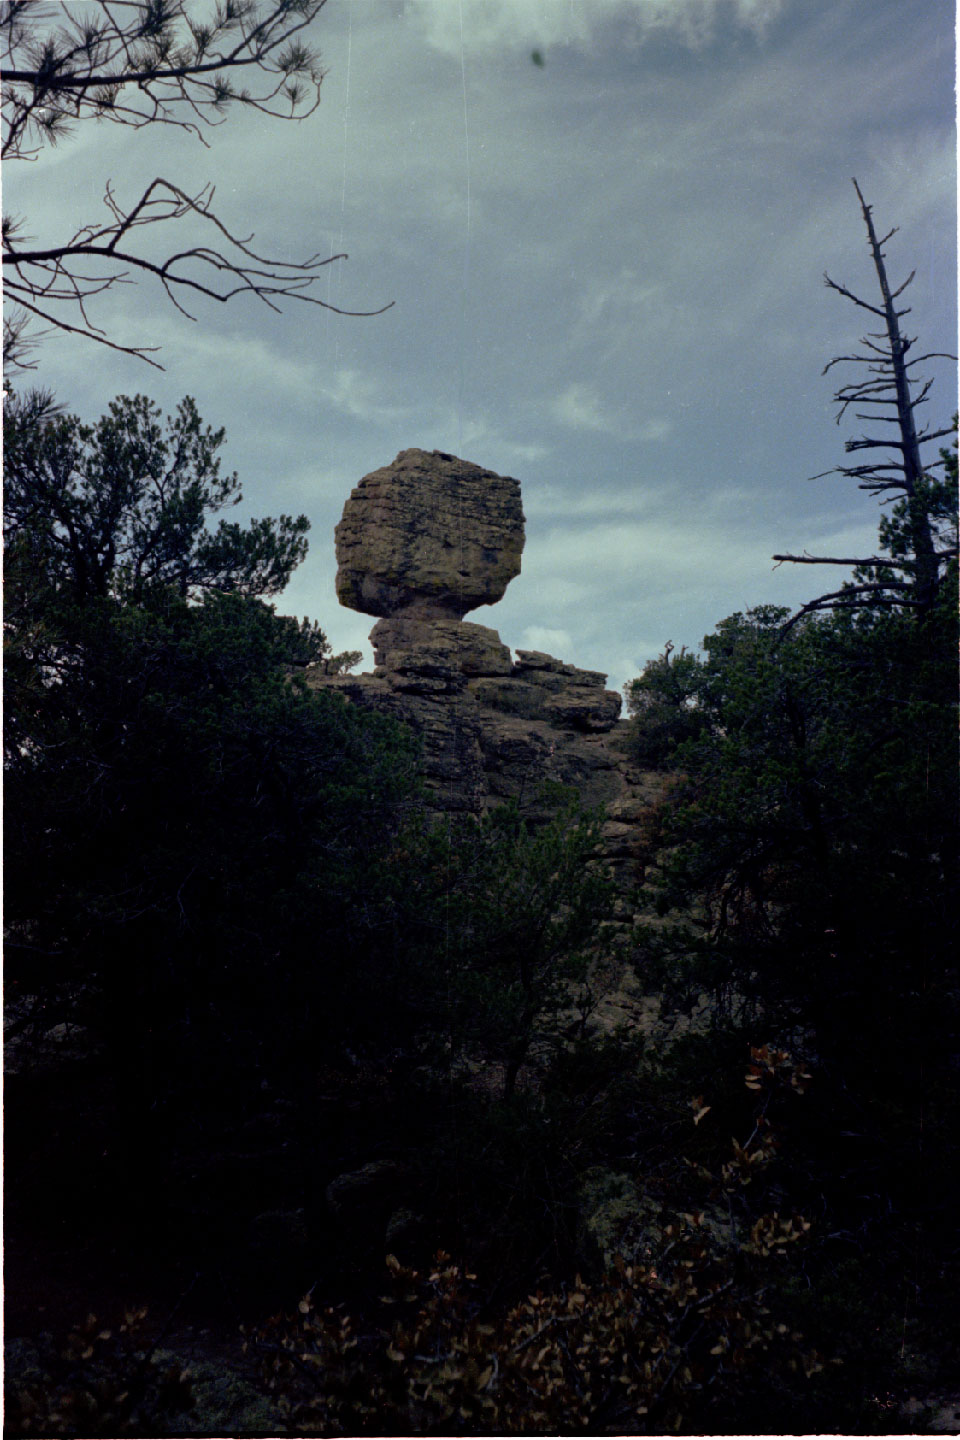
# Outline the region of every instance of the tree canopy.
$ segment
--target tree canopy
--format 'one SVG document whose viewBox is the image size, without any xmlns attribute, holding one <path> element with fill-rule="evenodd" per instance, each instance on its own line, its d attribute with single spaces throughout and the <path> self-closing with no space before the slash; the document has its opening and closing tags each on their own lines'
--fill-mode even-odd
<svg viewBox="0 0 960 1440">
<path fill-rule="evenodd" d="M 817 1305 L 835 1306 L 851 1331 L 856 1307 L 839 1289 L 870 1290 L 871 1344 L 882 1331 L 884 1310 L 900 1306 L 903 1325 L 938 1327 L 952 1230 L 960 1005 L 957 964 L 958 865 L 956 444 L 928 460 L 922 447 L 954 432 L 955 424 L 919 428 L 914 418 L 931 385 L 913 389 L 913 370 L 932 356 L 905 359 L 915 342 L 900 333 L 899 290 L 891 289 L 870 211 L 860 198 L 883 303 L 873 306 L 831 281 L 830 286 L 878 318 L 884 330 L 863 340 L 866 353 L 836 358 L 865 369 L 837 394 L 841 418 L 851 409 L 871 422 L 866 436 L 846 443 L 847 451 L 879 451 L 878 459 L 838 468 L 884 504 L 874 553 L 860 557 L 777 556 L 781 560 L 854 566 L 853 580 L 791 613 L 771 604 L 728 616 L 704 639 L 702 655 L 668 649 L 627 688 L 636 761 L 671 773 L 669 791 L 648 820 L 642 901 L 650 918 L 638 928 L 637 974 L 673 1012 L 697 1013 L 707 1032 L 701 1061 L 692 1038 L 682 1063 L 703 1075 L 726 1045 L 758 1032 L 801 1058 L 818 1077 L 802 1151 L 794 1160 L 787 1193 L 829 1218 L 829 1231 L 805 1277 Z"/>
<path fill-rule="evenodd" d="M 33 996 L 26 1022 L 82 1021 L 109 1046 L 139 1132 L 151 1108 L 184 1091 L 201 1107 L 212 1083 L 236 1084 L 242 1038 L 250 1076 L 279 1040 L 292 1008 L 306 1018 L 316 985 L 338 967 L 369 863 L 389 842 L 416 777 L 416 746 L 398 726 L 305 686 L 303 667 L 339 668 L 358 657 L 334 657 L 319 625 L 278 616 L 263 598 L 281 588 L 306 551 L 305 518 L 206 524 L 239 497 L 238 477 L 222 473 L 218 455 L 224 433 L 205 427 L 189 398 L 163 426 L 157 408 L 143 397 L 120 398 L 94 427 L 54 413 L 37 398 L 13 405 L 6 476 L 5 749 L 8 980 L 15 995 Z M 314 977 L 315 949 L 304 937 L 323 933 L 330 953 Z"/>
<path fill-rule="evenodd" d="M 139 601 L 151 587 L 173 585 L 181 596 L 193 599 L 205 591 L 233 592 L 250 596 L 271 596 L 281 591 L 306 554 L 307 516 L 252 520 L 245 528 L 222 517 L 214 530 L 207 521 L 241 502 L 242 490 L 237 474 L 223 474 L 219 454 L 226 432 L 203 425 L 193 400 L 186 396 L 173 416 L 163 417 L 159 408 L 143 395 L 118 397 L 95 425 L 84 425 L 76 415 L 61 415 L 44 394 L 11 397 L 6 414 L 4 537 L 12 562 L 28 564 L 33 585 L 43 580 L 59 597 L 82 603 L 95 597 Z"/>
</svg>

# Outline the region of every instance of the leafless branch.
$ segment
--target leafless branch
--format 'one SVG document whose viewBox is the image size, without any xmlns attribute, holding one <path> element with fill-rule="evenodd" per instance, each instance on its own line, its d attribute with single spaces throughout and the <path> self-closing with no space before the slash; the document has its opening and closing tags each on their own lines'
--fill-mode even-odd
<svg viewBox="0 0 960 1440">
<path fill-rule="evenodd" d="M 883 318 L 883 310 L 862 300 L 846 287 L 832 280 L 830 276 L 825 273 L 824 280 L 826 285 L 852 301 L 857 305 Z"/>
<path fill-rule="evenodd" d="M 891 584 L 849 584 L 841 590 L 818 597 L 804 605 L 784 623 L 779 632 L 781 637 L 788 633 L 804 616 L 821 611 L 861 611 L 865 609 L 899 609 L 904 608 L 921 609 L 925 608 L 923 601 L 901 594 L 893 596 L 884 593 L 895 587 Z"/>
<path fill-rule="evenodd" d="M 317 53 L 304 36 L 327 0 L 121 0 L 101 0 L 97 7 L 51 6 L 40 0 L 7 0 L 0 4 L 0 72 L 3 82 L 3 157 L 8 160 L 34 158 L 45 145 L 59 143 L 80 119 L 95 118 L 137 129 L 152 124 L 172 125 L 206 142 L 203 131 L 223 122 L 231 105 L 241 105 L 274 117 L 303 119 L 317 108 L 323 74 Z M 251 248 L 252 236 L 239 236 L 212 210 L 213 185 L 192 194 L 159 176 L 147 185 L 132 208 L 123 208 L 110 181 L 103 196 L 109 220 L 82 224 L 62 243 L 27 244 L 15 219 L 3 217 L 4 288 L 16 309 L 4 324 L 4 359 L 15 367 L 29 368 L 26 320 L 36 315 L 54 329 L 82 336 L 148 362 L 153 347 L 109 339 L 87 309 L 88 302 L 138 275 L 152 277 L 183 316 L 195 319 L 186 303 L 192 295 L 224 303 L 241 294 L 252 295 L 272 309 L 294 298 L 349 317 L 381 314 L 391 306 L 347 311 L 311 291 L 323 268 L 346 255 L 313 256 L 299 262 L 271 259 Z M 196 223 L 214 234 L 213 244 L 194 240 L 160 260 L 131 243 L 135 231 L 169 222 Z M 260 88 L 236 85 L 237 76 L 250 76 Z"/>
<path fill-rule="evenodd" d="M 854 557 L 825 557 L 813 556 L 805 551 L 801 555 L 789 554 L 776 554 L 771 557 L 778 565 L 784 562 L 803 564 L 824 564 L 857 567 L 875 567 L 908 568 L 914 562 L 893 560 L 888 557 L 873 556 L 864 558 Z"/>
<path fill-rule="evenodd" d="M 347 256 L 340 254 L 288 262 L 264 256 L 250 246 L 249 239 L 233 234 L 211 209 L 211 186 L 192 196 L 160 176 L 149 183 L 131 210 L 124 211 L 109 183 L 104 199 L 113 221 L 100 227 L 85 226 L 60 247 L 23 248 L 9 237 L 3 257 L 6 292 L 11 300 L 69 333 L 79 334 L 145 359 L 145 347 L 106 342 L 103 330 L 92 322 L 84 306 L 89 299 L 127 281 L 131 271 L 150 275 L 158 280 L 170 300 L 185 318 L 196 319 L 183 301 L 189 293 L 224 303 L 241 294 L 252 295 L 275 311 L 281 300 L 299 300 L 342 315 L 359 316 L 383 313 L 389 306 L 373 311 L 346 310 L 307 292 L 324 267 Z M 121 243 L 140 227 L 184 219 L 192 215 L 217 232 L 218 248 L 195 243 L 157 262 Z M 72 302 L 80 311 L 82 323 L 78 325 L 39 307 L 62 301 Z M 123 266 L 105 273 L 89 272 L 89 262 Z"/>
<path fill-rule="evenodd" d="M 953 427 L 917 430 L 915 413 L 928 400 L 933 380 L 921 378 L 919 392 L 913 393 L 913 368 L 925 360 L 957 358 L 939 351 L 905 359 L 917 340 L 901 332 L 900 322 L 911 310 L 894 304 L 916 276 L 913 270 L 896 289 L 889 284 L 883 246 L 894 236 L 895 227 L 878 240 L 871 209 L 854 179 L 883 305 L 873 305 L 827 275 L 827 286 L 883 320 L 885 328 L 860 339 L 866 353 L 840 354 L 824 366 L 823 375 L 842 362 L 866 367 L 866 373 L 840 386 L 834 395 L 838 424 L 852 407 L 857 419 L 897 425 L 898 439 L 865 435 L 845 441 L 845 453 L 869 450 L 896 451 L 901 458 L 884 457 L 858 465 L 841 465 L 812 478 L 834 473 L 855 481 L 860 489 L 882 498 L 881 505 L 899 501 L 880 536 L 882 544 L 898 551 L 898 556 L 844 557 L 780 554 L 773 557 L 775 563 L 850 565 L 859 571 L 857 581 L 808 603 L 785 625 L 783 634 L 803 616 L 821 610 L 897 607 L 929 608 L 942 579 L 943 562 L 957 556 L 956 543 L 940 548 L 946 538 L 942 515 L 929 500 L 931 475 L 944 461 L 923 462 L 922 445 L 953 432 Z M 900 571 L 904 578 L 891 579 L 890 571 Z"/>
<path fill-rule="evenodd" d="M 858 450 L 872 448 L 881 448 L 886 449 L 890 448 L 903 449 L 902 442 L 890 439 L 874 439 L 867 437 L 859 439 L 846 441 L 844 446 L 845 452 L 849 453 Z"/>
</svg>

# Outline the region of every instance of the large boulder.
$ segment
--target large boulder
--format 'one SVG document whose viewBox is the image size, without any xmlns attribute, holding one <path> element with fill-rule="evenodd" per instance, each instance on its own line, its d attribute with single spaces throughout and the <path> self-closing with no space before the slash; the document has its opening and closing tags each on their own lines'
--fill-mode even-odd
<svg viewBox="0 0 960 1440">
<path fill-rule="evenodd" d="M 365 476 L 349 497 L 335 533 L 338 568 L 335 588 L 343 606 L 377 616 L 389 616 L 409 606 L 458 617 L 481 605 L 497 603 L 520 568 L 525 533 L 519 482 L 442 452 L 411 449 L 402 451 L 392 463 Z"/>
</svg>

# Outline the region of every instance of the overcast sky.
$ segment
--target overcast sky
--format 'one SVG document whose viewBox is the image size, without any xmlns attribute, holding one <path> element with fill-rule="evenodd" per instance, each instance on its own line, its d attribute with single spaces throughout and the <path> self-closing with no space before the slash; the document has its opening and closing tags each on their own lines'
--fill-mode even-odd
<svg viewBox="0 0 960 1440">
<path fill-rule="evenodd" d="M 377 318 L 351 319 L 292 304 L 279 319 L 251 301 L 199 308 L 191 325 L 145 282 L 99 312 L 117 339 L 163 346 L 164 375 L 80 339 L 44 342 L 37 378 L 88 420 L 117 393 L 148 393 L 168 408 L 191 393 L 207 423 L 227 426 L 226 464 L 243 478 L 248 514 L 308 513 L 311 551 L 278 608 L 320 620 L 336 649 L 364 647 L 372 619 L 340 609 L 334 593 L 333 526 L 358 479 L 410 446 L 444 450 L 520 480 L 528 526 L 522 571 L 498 606 L 471 612 L 513 647 L 543 649 L 623 684 L 669 641 L 694 648 L 724 615 L 767 601 L 792 606 L 840 582 L 842 571 L 771 565 L 774 550 L 869 554 L 875 546 L 876 503 L 843 480 L 806 478 L 839 462 L 853 422 L 837 429 L 825 361 L 857 344 L 864 314 L 823 286 L 824 270 L 872 300 L 874 281 L 851 176 L 856 176 L 881 228 L 901 227 L 886 251 L 894 280 L 916 268 L 909 327 L 930 351 L 956 349 L 954 10 L 947 0 L 461 0 L 329 0 L 314 28 L 327 70 L 320 110 L 301 126 L 238 114 L 213 135 L 209 151 L 184 136 L 83 125 L 71 142 L 4 176 L 4 209 L 24 213 L 27 232 L 46 242 L 97 216 L 105 179 L 129 202 L 155 173 L 188 187 L 215 181 L 219 214 L 236 232 L 255 231 L 259 249 L 292 259 L 344 249 L 351 258 L 326 270 L 321 293 L 344 308 L 395 307 Z M 941 363 L 928 418 L 943 424 L 956 406 L 953 367 Z"/>
</svg>

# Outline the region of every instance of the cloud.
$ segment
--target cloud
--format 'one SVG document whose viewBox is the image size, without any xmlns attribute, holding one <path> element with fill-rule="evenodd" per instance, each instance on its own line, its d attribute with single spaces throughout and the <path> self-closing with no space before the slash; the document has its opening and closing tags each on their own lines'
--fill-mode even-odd
<svg viewBox="0 0 960 1440">
<path fill-rule="evenodd" d="M 601 520 L 593 524 L 559 525 L 530 537 L 524 555 L 523 579 L 540 601 L 564 610 L 602 609 L 606 598 L 622 587 L 647 596 L 652 586 L 659 597 L 696 593 L 700 589 L 734 596 L 738 585 L 746 578 L 767 588 L 773 600 L 784 576 L 805 567 L 783 567 L 777 582 L 771 582 L 773 552 L 791 548 L 785 539 L 783 528 L 772 524 L 746 529 L 736 515 L 728 515 L 724 524 L 718 512 L 700 514 L 688 507 L 682 514 L 642 520 Z M 793 549 L 823 554 L 871 554 L 876 541 L 869 525 L 843 523 L 808 528 Z M 730 610 L 739 603 L 731 597 Z"/>
<path fill-rule="evenodd" d="M 674 427 L 672 422 L 662 417 L 653 417 L 639 424 L 634 433 L 637 439 L 654 442 L 664 440 L 672 434 Z"/>
<path fill-rule="evenodd" d="M 783 565 L 775 569 L 771 557 L 774 550 L 808 547 L 814 554 L 872 554 L 876 527 L 847 524 L 814 526 L 804 530 L 802 543 L 792 548 L 777 523 L 745 530 L 737 517 L 706 506 L 702 513 L 687 507 L 680 513 L 647 520 L 556 525 L 529 535 L 520 577 L 486 623 L 493 623 L 506 643 L 514 645 L 519 632 L 524 648 L 542 648 L 564 660 L 606 672 L 610 688 L 618 689 L 641 670 L 645 661 L 660 653 L 667 639 L 692 647 L 725 616 L 765 602 L 795 608 L 815 594 L 837 587 L 850 572 L 839 567 L 811 576 L 812 567 Z"/>
<path fill-rule="evenodd" d="M 561 657 L 572 648 L 573 641 L 568 630 L 535 625 L 525 627 L 522 633 L 523 645 L 519 648 L 543 651 Z"/>
<path fill-rule="evenodd" d="M 376 380 L 354 368 L 341 368 L 336 372 L 332 383 L 321 387 L 319 392 L 329 404 L 341 412 L 354 418 L 381 424 L 393 424 L 413 414 L 410 406 L 391 403 L 384 397 Z"/>
<path fill-rule="evenodd" d="M 653 282 L 642 280 L 632 266 L 622 266 L 617 274 L 609 277 L 593 274 L 586 276 L 584 289 L 577 302 L 578 316 L 588 326 L 608 321 L 613 316 L 620 316 L 629 311 L 644 311 L 645 321 L 651 312 L 651 302 L 662 301 L 665 287 L 662 281 Z M 636 325 L 638 319 L 634 314 L 630 323 Z"/>
<path fill-rule="evenodd" d="M 517 443 L 507 442 L 508 447 L 519 461 L 527 463 L 533 463 L 545 459 L 551 452 L 548 446 L 538 443 Z"/>
<path fill-rule="evenodd" d="M 551 521 L 588 518 L 598 521 L 604 517 L 623 516 L 635 522 L 639 514 L 648 512 L 654 507 L 669 503 L 673 491 L 670 485 L 638 481 L 634 485 L 621 489 L 610 488 L 606 485 L 587 488 L 568 489 L 549 483 L 532 484 L 524 489 L 524 505 L 527 515 L 539 524 L 542 516 Z"/>
<path fill-rule="evenodd" d="M 549 404 L 549 412 L 561 425 L 576 430 L 604 434 L 614 438 L 655 442 L 665 440 L 673 431 L 673 423 L 665 417 L 653 416 L 639 422 L 626 422 L 607 408 L 594 387 L 581 382 L 572 382 Z"/>
<path fill-rule="evenodd" d="M 592 386 L 576 382 L 569 385 L 550 405 L 551 414 L 562 424 L 577 429 L 601 432 L 613 432 L 616 428 L 604 411 L 598 395 Z"/>
<path fill-rule="evenodd" d="M 468 0 L 458 6 L 446 0 L 413 0 L 412 11 L 420 19 L 429 45 L 440 51 L 459 57 L 461 42 L 473 52 L 479 49 L 501 49 L 505 47 L 534 46 L 541 49 L 553 45 L 584 47 L 594 42 L 602 28 L 616 21 L 630 24 L 639 40 L 656 31 L 675 33 L 694 48 L 710 42 L 721 19 L 729 15 L 737 25 L 760 36 L 783 9 L 784 0 L 722 0 Z"/>
</svg>

